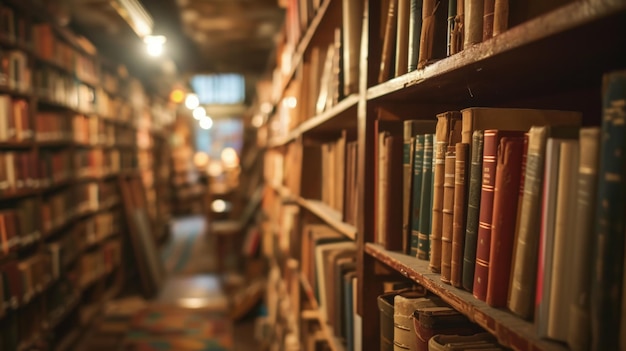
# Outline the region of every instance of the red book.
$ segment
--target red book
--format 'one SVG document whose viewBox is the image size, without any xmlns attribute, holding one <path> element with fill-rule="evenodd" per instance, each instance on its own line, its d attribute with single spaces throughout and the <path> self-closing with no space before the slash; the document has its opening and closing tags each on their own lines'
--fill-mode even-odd
<svg viewBox="0 0 626 351">
<path fill-rule="evenodd" d="M 486 302 L 490 305 L 496 307 L 505 307 L 507 302 L 511 263 L 515 234 L 518 200 L 522 167 L 522 162 L 524 146 L 524 136 L 519 137 L 505 137 L 501 139 L 497 159 L 497 166 L 493 205 L 491 237 L 489 260 L 488 281 Z"/>
<path fill-rule="evenodd" d="M 506 137 L 523 137 L 524 131 L 504 131 L 492 129 L 484 131 L 483 168 L 481 190 L 481 196 L 479 214 L 479 225 L 477 239 L 476 259 L 473 289 L 473 296 L 485 302 L 487 293 L 491 237 L 494 191 L 496 182 L 498 147 L 501 138 Z M 513 193 L 517 196 L 517 188 Z"/>
</svg>

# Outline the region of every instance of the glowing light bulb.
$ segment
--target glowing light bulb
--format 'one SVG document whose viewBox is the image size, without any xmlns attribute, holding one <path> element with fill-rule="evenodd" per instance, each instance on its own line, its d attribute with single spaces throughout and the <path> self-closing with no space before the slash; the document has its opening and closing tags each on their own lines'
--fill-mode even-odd
<svg viewBox="0 0 626 351">
<path fill-rule="evenodd" d="M 188 109 L 193 110 L 199 106 L 199 99 L 197 95 L 195 94 L 188 94 L 185 100 L 185 105 Z"/>
<path fill-rule="evenodd" d="M 192 113 L 193 117 L 197 120 L 201 120 L 202 118 L 206 117 L 206 110 L 202 107 L 196 107 L 193 111 Z"/>
<path fill-rule="evenodd" d="M 211 129 L 212 125 L 213 125 L 213 121 L 210 117 L 206 116 L 201 119 L 200 118 L 199 124 L 201 128 L 207 130 Z"/>
</svg>

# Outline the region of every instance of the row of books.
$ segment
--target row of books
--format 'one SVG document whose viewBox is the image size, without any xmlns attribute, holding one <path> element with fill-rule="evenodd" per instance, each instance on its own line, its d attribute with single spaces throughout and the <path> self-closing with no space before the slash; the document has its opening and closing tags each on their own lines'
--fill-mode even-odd
<svg viewBox="0 0 626 351">
<path fill-rule="evenodd" d="M 121 250 L 122 248 L 120 240 L 111 240 L 104 243 L 98 250 L 84 254 L 80 260 L 80 279 L 79 286 L 85 288 L 114 270 L 121 262 Z"/>
<path fill-rule="evenodd" d="M 21 247 L 29 245 L 35 241 L 40 237 L 37 225 L 32 219 L 36 212 L 36 200 L 32 199 L 20 201 L 14 209 L 9 209 L 0 211 L 0 253 L 4 256 L 16 251 Z"/>
<path fill-rule="evenodd" d="M 30 47 L 32 43 L 32 38 L 31 27 L 26 18 L 20 14 L 15 12 L 13 8 L 12 8 L 3 4 L 0 7 L 0 39 L 1 39 L 10 43 L 15 43 L 26 47 Z"/>
<path fill-rule="evenodd" d="M 301 270 L 303 275 L 310 284 L 315 298 L 319 305 L 319 310 L 322 316 L 322 321 L 326 321 L 330 327 L 334 336 L 347 343 L 351 343 L 354 338 L 352 325 L 353 321 L 353 300 L 352 287 L 353 281 L 356 277 L 356 243 L 324 224 L 306 224 L 302 230 L 301 247 Z"/>
<path fill-rule="evenodd" d="M 23 260 L 10 260 L 4 263 L 0 267 L 0 298 L 0 314 L 4 315 L 8 309 L 15 309 L 30 302 L 33 298 L 44 290 L 52 280 L 49 261 L 49 257 L 44 254 L 37 254 Z"/>
<path fill-rule="evenodd" d="M 620 148 L 624 148 L 620 122 L 625 78 L 623 72 L 607 74 L 601 140 L 599 127 L 581 128 L 581 114 L 576 112 L 526 109 L 470 108 L 458 112 L 452 111 L 437 115 L 435 134 L 415 134 L 414 121 L 405 121 L 404 137 L 390 129 L 379 134 L 378 161 L 376 242 L 393 250 L 399 250 L 429 261 L 430 270 L 441 274 L 442 281 L 470 291 L 477 298 L 495 307 L 506 307 L 523 318 L 534 319 L 540 336 L 566 342 L 572 347 L 604 342 L 605 336 L 616 342 L 615 325 L 619 326 L 619 314 L 612 313 L 622 298 L 612 299 L 611 308 L 603 303 L 608 290 L 622 284 L 624 224 L 621 219 L 609 216 L 624 207 L 623 168 L 612 168 L 607 161 L 613 157 L 615 165 L 622 165 Z M 404 189 L 393 179 L 401 179 L 401 145 L 389 153 L 385 143 L 396 145 L 406 138 Z M 389 196 L 404 193 L 412 196 L 403 198 L 404 217 L 391 209 L 398 199 Z M 603 332 L 591 336 L 588 320 L 603 327 Z M 594 264 L 611 270 L 592 272 L 589 268 Z M 615 176 L 603 177 L 610 169 Z M 380 131 L 384 121 L 376 123 Z M 597 308 L 595 316 L 589 307 Z"/>
<path fill-rule="evenodd" d="M 476 44 L 490 39 L 506 31 L 510 28 L 555 9 L 571 1 L 567 0 L 553 1 L 528 1 L 511 4 L 507 1 L 485 0 L 449 0 L 444 1 L 428 0 L 386 0 L 381 3 L 381 22 L 380 38 L 382 45 L 378 82 L 381 83 L 387 80 L 424 67 L 435 61 L 460 52 Z"/>
<path fill-rule="evenodd" d="M 9 194 L 21 191 L 41 189 L 64 182 L 73 177 L 102 177 L 137 168 L 136 154 L 128 151 L 93 149 L 94 150 L 81 150 L 71 151 L 67 150 L 53 151 L 43 151 L 39 153 L 32 151 L 9 151 L 0 153 L 0 189 L 2 193 Z"/>
<path fill-rule="evenodd" d="M 33 44 L 35 52 L 39 58 L 51 62 L 76 76 L 79 80 L 91 82 L 98 82 L 99 78 L 99 70 L 95 58 L 87 55 L 81 52 L 57 36 L 50 24 L 43 23 L 32 26 L 33 36 Z"/>
<path fill-rule="evenodd" d="M 18 142 L 32 139 L 33 135 L 33 128 L 29 113 L 30 110 L 28 101 L 24 99 L 14 98 L 9 95 L 2 94 L 0 97 L 0 142 L 5 141 L 13 141 Z"/>
<path fill-rule="evenodd" d="M 96 89 L 77 80 L 73 77 L 52 67 L 36 67 L 34 75 L 34 79 L 35 93 L 37 97 L 45 101 L 57 104 L 86 113 L 92 113 L 96 112 Z"/>
<path fill-rule="evenodd" d="M 44 233 L 49 233 L 64 226 L 71 221 L 87 213 L 97 211 L 103 208 L 107 208 L 119 202 L 119 195 L 117 191 L 115 183 L 109 182 L 88 182 L 79 184 L 49 196 L 45 197 L 41 205 L 41 215 L 42 229 Z"/>
<path fill-rule="evenodd" d="M 405 350 L 434 351 L 449 350 L 467 350 L 471 349 L 490 350 L 505 350 L 505 348 L 499 345 L 496 338 L 468 320 L 468 318 L 448 305 L 437 296 L 428 294 L 423 287 L 411 287 L 400 289 L 392 289 L 377 297 L 380 325 L 380 351 Z"/>
<path fill-rule="evenodd" d="M 105 119 L 81 115 L 76 115 L 69 117 L 63 114 L 48 112 L 38 112 L 35 117 L 36 131 L 36 139 L 43 142 L 60 141 L 72 141 L 83 145 L 106 146 L 125 146 L 134 144 L 134 130 L 109 123 Z"/>
<path fill-rule="evenodd" d="M 0 87 L 9 90 L 21 93 L 29 93 L 32 89 L 32 83 L 31 70 L 29 66 L 28 56 L 22 51 L 14 49 L 5 49 L 0 47 Z"/>
</svg>

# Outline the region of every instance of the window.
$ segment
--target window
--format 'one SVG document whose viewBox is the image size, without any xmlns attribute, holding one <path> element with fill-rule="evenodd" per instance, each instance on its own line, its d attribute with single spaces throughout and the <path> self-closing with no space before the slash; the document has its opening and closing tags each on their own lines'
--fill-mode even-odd
<svg viewBox="0 0 626 351">
<path fill-rule="evenodd" d="M 244 102 L 245 96 L 245 81 L 243 76 L 238 74 L 215 74 L 211 75 L 196 75 L 191 80 L 191 84 L 198 97 L 201 104 L 236 104 Z"/>
</svg>

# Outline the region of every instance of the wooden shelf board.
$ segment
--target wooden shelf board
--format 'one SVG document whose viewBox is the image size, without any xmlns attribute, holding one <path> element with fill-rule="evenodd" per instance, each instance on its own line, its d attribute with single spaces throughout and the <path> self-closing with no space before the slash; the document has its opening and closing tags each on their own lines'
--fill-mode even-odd
<svg viewBox="0 0 626 351">
<path fill-rule="evenodd" d="M 269 148 L 282 146 L 296 139 L 301 135 L 306 134 L 329 132 L 336 132 L 345 129 L 355 129 L 357 126 L 356 110 L 359 97 L 355 94 L 349 96 L 341 101 L 336 105 L 321 114 L 304 121 L 285 136 L 277 137 L 272 139 L 267 143 Z"/>
<path fill-rule="evenodd" d="M 504 346 L 519 350 L 525 350 L 567 351 L 567 347 L 560 344 L 539 338 L 535 332 L 535 327 L 533 323 L 522 319 L 508 311 L 491 307 L 484 302 L 473 297 L 471 293 L 444 283 L 440 279 L 440 274 L 433 273 L 428 269 L 429 261 L 422 260 L 397 252 L 388 251 L 376 244 L 369 243 L 365 244 L 365 252 L 377 260 L 385 264 L 439 296 L 454 308 L 465 315 L 473 322 L 477 323 L 488 331 L 497 336 L 499 342 Z"/>
<path fill-rule="evenodd" d="M 28 99 L 32 98 L 34 95 L 31 87 L 31 90 L 25 91 L 16 90 L 5 86 L 0 86 L 0 94 L 5 95 L 9 95 L 13 97 L 19 98 Z"/>
<path fill-rule="evenodd" d="M 300 205 L 326 222 L 344 235 L 352 240 L 356 240 L 357 230 L 353 225 L 343 222 L 341 213 L 318 200 L 313 200 L 298 198 L 297 201 Z"/>
<path fill-rule="evenodd" d="M 414 71 L 368 89 L 367 96 L 368 101 L 440 103 L 458 104 L 459 108 L 482 103 L 487 104 L 500 103 L 516 96 L 515 92 L 534 94 L 547 89 L 568 89 L 582 82 L 600 83 L 599 77 L 610 67 L 622 67 L 626 53 L 621 44 L 607 45 L 623 31 L 623 23 L 626 16 L 626 3 L 621 0 L 592 0 L 588 1 L 577 1 L 515 27 L 484 42 L 475 45 L 456 54 L 433 63 L 420 70 Z M 585 50 L 580 49 L 580 42 L 585 42 Z"/>
</svg>

